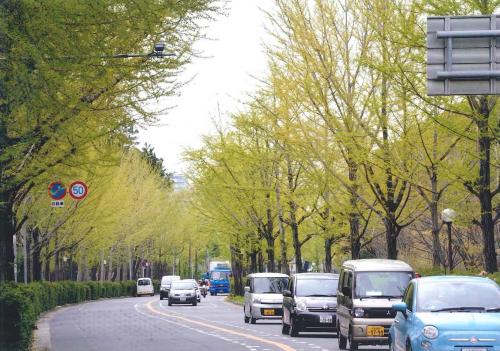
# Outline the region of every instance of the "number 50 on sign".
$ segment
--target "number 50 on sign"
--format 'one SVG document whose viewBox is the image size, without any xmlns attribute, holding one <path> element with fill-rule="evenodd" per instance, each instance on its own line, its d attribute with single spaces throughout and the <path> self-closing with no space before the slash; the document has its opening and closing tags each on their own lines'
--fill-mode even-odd
<svg viewBox="0 0 500 351">
<path fill-rule="evenodd" d="M 78 200 L 82 200 L 87 196 L 88 192 L 88 188 L 86 184 L 84 182 L 80 181 L 76 181 L 72 183 L 71 184 L 69 190 L 70 195 L 73 199 Z"/>
</svg>

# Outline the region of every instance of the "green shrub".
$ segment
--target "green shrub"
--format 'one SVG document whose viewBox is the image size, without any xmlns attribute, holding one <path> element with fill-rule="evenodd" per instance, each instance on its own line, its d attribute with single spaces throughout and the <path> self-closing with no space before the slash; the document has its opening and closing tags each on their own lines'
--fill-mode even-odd
<svg viewBox="0 0 500 351">
<path fill-rule="evenodd" d="M 136 281 L 110 282 L 82 282 L 64 281 L 62 282 L 35 282 L 28 284 L 17 284 L 10 282 L 0 284 L 0 350 L 28 350 L 32 340 L 32 331 L 40 314 L 45 311 L 51 310 L 57 306 L 102 298 L 125 296 L 134 296 L 136 292 Z M 155 280 L 155 290 L 159 288 L 159 282 Z"/>
</svg>

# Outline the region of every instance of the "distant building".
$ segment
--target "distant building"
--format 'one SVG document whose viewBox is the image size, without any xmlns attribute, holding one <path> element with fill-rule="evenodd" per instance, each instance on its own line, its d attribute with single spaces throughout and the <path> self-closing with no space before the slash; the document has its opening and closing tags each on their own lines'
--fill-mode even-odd
<svg viewBox="0 0 500 351">
<path fill-rule="evenodd" d="M 172 176 L 174 190 L 182 190 L 187 188 L 189 184 L 185 176 L 181 174 L 177 173 L 174 172 Z"/>
</svg>

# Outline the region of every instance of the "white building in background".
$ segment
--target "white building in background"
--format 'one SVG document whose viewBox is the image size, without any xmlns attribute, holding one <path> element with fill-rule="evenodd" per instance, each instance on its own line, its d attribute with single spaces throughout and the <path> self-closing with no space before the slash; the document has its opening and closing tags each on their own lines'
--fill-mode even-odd
<svg viewBox="0 0 500 351">
<path fill-rule="evenodd" d="M 181 190 L 186 189 L 189 185 L 189 184 L 186 178 L 183 174 L 177 173 L 174 172 L 172 176 L 174 190 Z"/>
</svg>

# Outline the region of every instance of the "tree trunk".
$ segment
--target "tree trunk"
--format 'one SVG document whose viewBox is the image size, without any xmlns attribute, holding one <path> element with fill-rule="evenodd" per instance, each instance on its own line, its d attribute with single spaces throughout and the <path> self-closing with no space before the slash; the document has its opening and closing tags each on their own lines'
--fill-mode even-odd
<svg viewBox="0 0 500 351">
<path fill-rule="evenodd" d="M 15 225 L 10 202 L 11 195 L 2 192 L 0 195 L 0 282 L 7 281 L 14 281 L 14 251 L 13 238 L 15 230 Z"/>
<path fill-rule="evenodd" d="M 281 204 L 281 188 L 279 180 L 279 171 L 278 167 L 275 167 L 276 185 L 275 189 L 276 199 L 276 203 L 278 215 L 278 222 L 280 242 L 280 272 L 289 275 L 290 273 L 288 264 L 287 253 L 286 233 L 283 218 L 283 210 Z"/>
<path fill-rule="evenodd" d="M 333 242 L 332 238 L 328 237 L 329 238 L 325 238 L 324 244 L 325 254 L 325 263 L 324 270 L 327 274 L 328 273 L 332 272 L 332 258 L 331 249 Z"/>
<path fill-rule="evenodd" d="M 478 146 L 479 144 L 479 176 L 477 180 L 478 186 L 479 199 L 481 207 L 481 226 L 483 237 L 483 252 L 485 264 L 485 270 L 490 273 L 498 271 L 497 258 L 496 259 L 494 228 L 492 206 L 493 195 L 491 189 L 491 171 L 490 167 L 491 157 L 491 140 L 492 138 L 488 122 L 489 117 L 492 112 L 489 108 L 487 97 L 481 97 L 481 108 L 480 115 L 476 119 L 479 135 Z"/>
<path fill-rule="evenodd" d="M 262 251 L 261 247 L 258 251 L 257 256 L 258 272 L 264 272 L 264 260 L 262 252 Z"/>
<path fill-rule="evenodd" d="M 238 248 L 231 244 L 230 250 L 231 254 L 231 263 L 232 271 L 234 286 L 234 290 L 233 294 L 243 296 L 244 292 L 243 283 L 243 274 L 242 259 L 242 255 Z"/>
<path fill-rule="evenodd" d="M 301 252 L 301 244 L 299 238 L 299 230 L 296 218 L 297 207 L 294 201 L 290 201 L 289 203 L 290 211 L 289 209 L 290 215 L 290 225 L 294 250 L 294 255 L 297 273 L 303 272 L 303 268 Z"/>
<path fill-rule="evenodd" d="M 439 221 L 438 206 L 437 202 L 433 200 L 430 204 L 430 208 L 432 224 L 432 246 L 433 252 L 432 250 L 433 267 L 440 267 L 443 263 L 443 256 L 441 244 L 440 239 L 440 228 Z"/>
<path fill-rule="evenodd" d="M 32 281 L 40 281 L 42 278 L 42 264 L 40 259 L 41 249 L 41 243 L 39 242 L 40 234 L 39 230 L 36 228 L 32 230 L 32 246 L 33 248 L 31 256 L 32 256 L 31 260 L 32 266 Z"/>
<path fill-rule="evenodd" d="M 250 273 L 256 273 L 258 269 L 257 264 L 257 250 L 255 250 L 250 253 L 249 252 L 250 264 Z"/>
<path fill-rule="evenodd" d="M 274 272 L 276 271 L 275 262 L 275 257 L 274 238 L 271 232 L 271 235 L 266 237 L 267 249 L 266 247 L 267 257 L 267 271 L 270 272 Z"/>
<path fill-rule="evenodd" d="M 399 233 L 399 229 L 395 223 L 390 219 L 386 217 L 385 219 L 384 217 L 384 223 L 386 230 L 387 255 L 388 260 L 389 259 L 397 259 L 398 255 L 397 244 L 397 238 Z"/>
<path fill-rule="evenodd" d="M 357 176 L 358 168 L 352 160 L 348 160 L 349 170 L 349 180 L 351 184 L 350 197 L 350 205 L 351 207 L 349 215 L 350 237 L 351 254 L 351 258 L 355 260 L 360 258 L 361 248 L 361 240 L 359 226 L 360 228 L 360 215 L 356 211 L 358 200 L 359 202 L 357 193 L 358 189 L 357 182 Z"/>
</svg>

